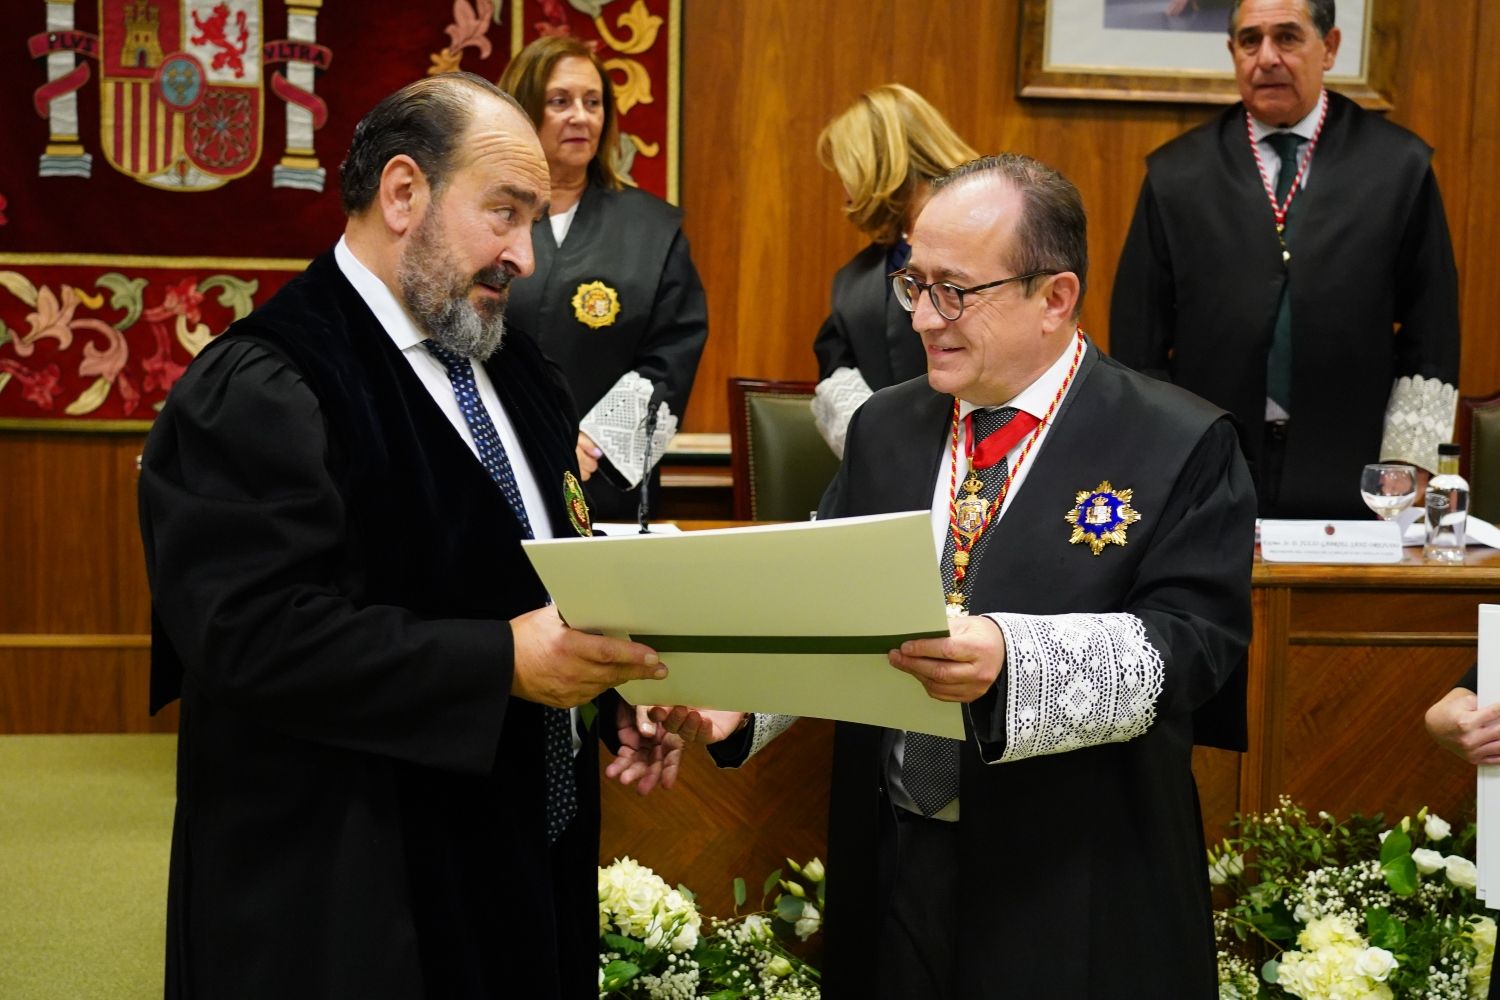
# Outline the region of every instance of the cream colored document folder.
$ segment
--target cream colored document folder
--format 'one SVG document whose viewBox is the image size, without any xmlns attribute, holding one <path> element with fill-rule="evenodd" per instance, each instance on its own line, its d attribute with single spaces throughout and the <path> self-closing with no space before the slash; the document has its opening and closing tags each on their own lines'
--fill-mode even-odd
<svg viewBox="0 0 1500 1000">
<path fill-rule="evenodd" d="M 656 535 L 556 539 L 524 542 L 525 549 L 566 622 L 575 628 L 631 638 L 657 649 L 670 670 L 665 680 L 631 682 L 619 690 L 631 702 L 822 717 L 963 738 L 961 706 L 931 699 L 915 678 L 889 665 L 886 652 L 910 638 L 948 634 L 929 514 L 913 513 Z"/>
</svg>

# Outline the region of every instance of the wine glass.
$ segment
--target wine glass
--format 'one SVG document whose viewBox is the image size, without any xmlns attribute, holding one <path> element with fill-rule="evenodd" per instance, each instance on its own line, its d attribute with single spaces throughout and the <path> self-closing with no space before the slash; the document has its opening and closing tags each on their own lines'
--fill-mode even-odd
<svg viewBox="0 0 1500 1000">
<path fill-rule="evenodd" d="M 1414 467 L 1408 464 L 1374 463 L 1365 465 L 1362 471 L 1360 489 L 1365 504 L 1382 520 L 1394 520 L 1413 503 L 1416 497 L 1416 472 Z"/>
</svg>

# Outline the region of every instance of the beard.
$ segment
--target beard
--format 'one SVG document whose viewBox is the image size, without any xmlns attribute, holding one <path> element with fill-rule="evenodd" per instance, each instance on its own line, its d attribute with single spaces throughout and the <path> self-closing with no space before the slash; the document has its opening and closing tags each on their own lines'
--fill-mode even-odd
<svg viewBox="0 0 1500 1000">
<path fill-rule="evenodd" d="M 470 276 L 463 276 L 461 267 L 446 246 L 444 228 L 435 209 L 429 212 L 414 232 L 409 246 L 403 251 L 396 273 L 403 302 L 420 328 L 439 344 L 465 357 L 481 361 L 488 359 L 500 346 L 504 336 L 504 303 L 512 275 L 499 265 L 491 265 Z M 486 298 L 477 306 L 468 297 L 475 284 L 483 284 L 500 293 L 499 300 Z"/>
</svg>

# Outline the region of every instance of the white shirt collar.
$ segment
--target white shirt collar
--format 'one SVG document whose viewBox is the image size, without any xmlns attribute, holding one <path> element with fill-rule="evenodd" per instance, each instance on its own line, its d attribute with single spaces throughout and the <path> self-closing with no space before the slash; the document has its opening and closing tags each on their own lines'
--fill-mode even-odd
<svg viewBox="0 0 1500 1000">
<path fill-rule="evenodd" d="M 1307 115 L 1290 127 L 1285 129 L 1264 123 L 1252 115 L 1250 117 L 1252 135 L 1257 143 L 1263 141 L 1268 135 L 1284 131 L 1291 132 L 1311 141 L 1315 136 L 1320 118 L 1328 99 L 1327 90 L 1320 92 L 1319 100 Z"/>
<path fill-rule="evenodd" d="M 1066 379 L 1071 365 L 1076 345 L 1076 338 L 1082 335 L 1075 332 L 1074 336 L 1068 340 L 1065 348 L 1051 366 L 1022 391 L 1001 405 L 1015 407 L 1041 419 L 1046 415 L 1059 389 Z M 960 399 L 960 418 L 977 409 L 987 409 Z"/>
<path fill-rule="evenodd" d="M 335 260 L 341 271 L 367 305 L 397 348 L 403 352 L 428 339 L 427 335 L 420 331 L 413 320 L 389 287 L 357 258 L 347 244 L 346 237 L 341 236 L 334 249 Z"/>
</svg>

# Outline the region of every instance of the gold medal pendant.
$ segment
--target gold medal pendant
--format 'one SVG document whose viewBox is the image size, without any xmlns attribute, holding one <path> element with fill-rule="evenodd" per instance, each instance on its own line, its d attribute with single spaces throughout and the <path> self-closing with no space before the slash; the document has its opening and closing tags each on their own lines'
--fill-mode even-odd
<svg viewBox="0 0 1500 1000">
<path fill-rule="evenodd" d="M 946 612 L 948 617 L 953 618 L 965 616 L 967 612 L 963 602 L 964 601 L 963 594 L 956 592 L 949 592 L 946 596 Z"/>
<path fill-rule="evenodd" d="M 973 538 L 983 527 L 986 511 L 986 505 L 983 499 L 977 496 L 971 495 L 958 501 L 955 506 L 956 510 L 955 527 L 965 538 L 967 542 L 972 543 Z"/>
</svg>

